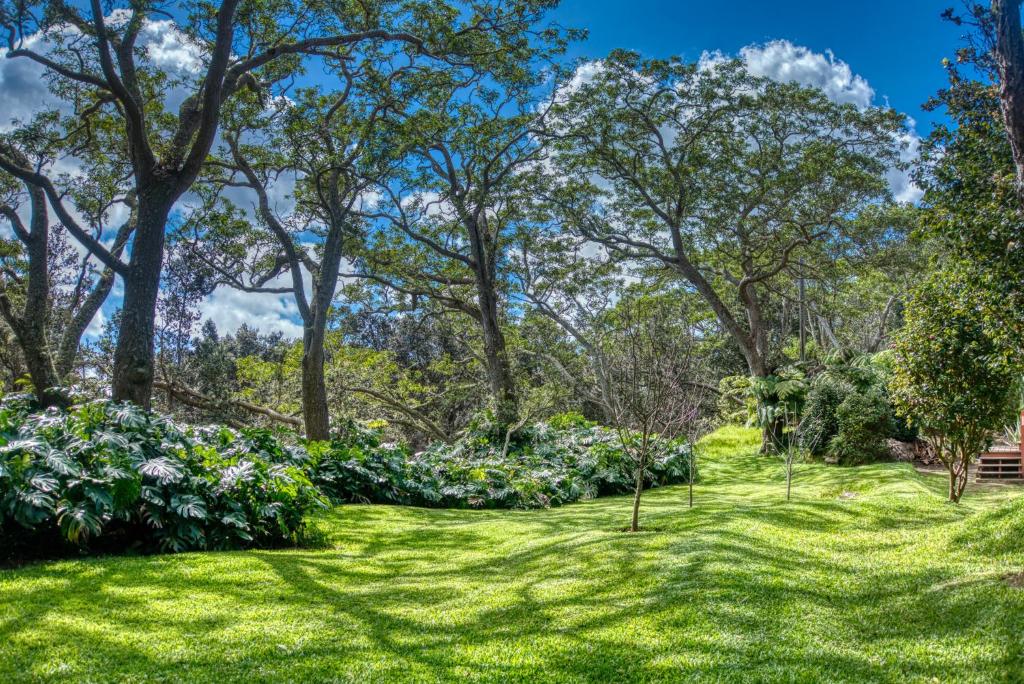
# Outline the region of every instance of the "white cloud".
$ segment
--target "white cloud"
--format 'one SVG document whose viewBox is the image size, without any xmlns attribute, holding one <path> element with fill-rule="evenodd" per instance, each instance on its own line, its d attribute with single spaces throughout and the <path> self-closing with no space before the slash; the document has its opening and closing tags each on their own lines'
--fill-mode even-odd
<svg viewBox="0 0 1024 684">
<path fill-rule="evenodd" d="M 44 67 L 28 57 L 7 58 L 8 49 L 4 46 L 0 51 L 0 101 L 5 106 L 0 118 L 0 131 L 10 129 L 13 120 L 26 121 L 39 112 L 56 107 L 70 113 L 60 100 L 51 94 L 46 83 Z M 147 20 L 138 38 L 138 46 L 145 50 L 150 64 L 167 71 L 174 79 L 189 80 L 200 73 L 203 67 L 202 52 L 171 20 Z M 45 55 L 50 52 L 52 45 L 45 35 L 38 33 L 26 37 L 19 47 Z M 191 89 L 172 85 L 165 93 L 165 104 L 174 111 Z M 106 19 L 109 25 L 115 26 L 126 21 L 130 14 L 129 10 L 116 10 Z M 62 32 L 69 35 L 80 33 L 74 27 L 66 26 Z"/>
<path fill-rule="evenodd" d="M 894 197 L 898 202 L 915 203 L 919 201 L 925 192 L 913 182 L 908 171 L 892 168 L 887 173 L 887 179 Z M 908 116 L 906 132 L 899 138 L 902 146 L 900 156 L 902 162 L 909 163 L 916 161 L 920 153 L 921 137 L 916 133 L 914 120 Z"/>
<path fill-rule="evenodd" d="M 0 100 L 3 104 L 3 112 L 0 116 L 0 131 L 9 130 L 15 120 L 26 121 L 38 112 L 57 104 L 58 100 L 51 95 L 43 78 L 44 70 L 42 66 L 26 58 L 7 58 L 8 48 L 0 48 Z M 28 37 L 23 47 L 35 50 L 46 50 L 46 43 L 40 35 Z"/>
<path fill-rule="evenodd" d="M 302 327 L 298 320 L 298 310 L 291 295 L 245 293 L 225 286 L 220 286 L 200 304 L 199 310 L 203 320 L 210 319 L 216 324 L 218 331 L 225 333 L 233 333 L 244 323 L 265 333 L 281 331 L 287 338 L 298 338 L 302 336 Z"/>
<path fill-rule="evenodd" d="M 738 56 L 745 64 L 750 73 L 781 82 L 795 82 L 804 86 L 820 88 L 830 98 L 836 102 L 851 103 L 859 107 L 871 106 L 875 93 L 865 78 L 854 73 L 848 64 L 841 60 L 837 60 L 832 52 L 817 53 L 804 46 L 795 45 L 787 40 L 775 40 L 764 44 L 749 45 L 741 48 Z M 727 58 L 722 52 L 703 52 L 699 63 L 705 67 Z"/>
<path fill-rule="evenodd" d="M 775 40 L 767 43 L 750 45 L 741 48 L 738 56 L 752 74 L 781 82 L 794 82 L 803 86 L 819 88 L 833 101 L 853 104 L 861 109 L 874 105 L 875 91 L 864 77 L 853 72 L 850 66 L 829 51 L 819 54 L 806 47 L 796 45 L 787 40 Z M 892 168 L 886 174 L 893 197 L 899 202 L 917 202 L 924 192 L 913 183 L 908 171 Z M 906 130 L 898 139 L 901 146 L 901 162 L 911 162 L 917 159 L 921 140 L 915 129 L 915 122 L 908 116 Z M 710 68 L 729 57 L 719 51 L 705 52 L 701 56 L 699 63 L 702 68 Z"/>
<path fill-rule="evenodd" d="M 148 56 L 155 65 L 182 74 L 198 74 L 203 68 L 202 52 L 199 46 L 191 42 L 185 34 L 181 32 L 171 20 L 147 21 L 140 37 L 140 45 L 144 46 Z"/>
<path fill-rule="evenodd" d="M 107 320 L 107 319 L 102 309 L 98 311 L 90 322 L 85 331 L 83 337 L 85 339 L 94 339 L 99 337 L 102 333 Z"/>
</svg>

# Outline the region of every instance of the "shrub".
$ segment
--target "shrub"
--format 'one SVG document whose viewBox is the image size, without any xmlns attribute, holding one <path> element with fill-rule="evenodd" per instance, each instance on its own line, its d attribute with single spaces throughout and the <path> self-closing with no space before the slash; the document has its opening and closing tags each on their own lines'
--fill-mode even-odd
<svg viewBox="0 0 1024 684">
<path fill-rule="evenodd" d="M 529 508 L 563 504 L 603 495 L 628 493 L 633 489 L 635 463 L 622 449 L 616 431 L 588 423 L 563 430 L 541 423 L 521 432 L 506 454 L 502 455 L 503 444 L 496 444 L 471 433 L 453 445 L 438 444 L 413 458 L 415 463 L 430 473 L 429 479 L 441 496 L 439 500 L 427 505 L 486 507 Z M 675 441 L 667 452 L 658 454 L 648 468 L 647 486 L 687 483 L 690 454 L 683 441 Z"/>
<path fill-rule="evenodd" d="M 34 413 L 25 399 L 16 397 L 0 403 L 0 528 L 4 549 L 39 547 L 46 540 L 60 539 L 74 546 L 94 545 L 99 548 L 177 551 L 272 546 L 298 542 L 302 537 L 305 515 L 323 500 L 301 469 L 290 463 L 296 456 L 267 431 L 236 431 L 225 428 L 184 428 L 165 418 L 130 405 L 96 401 L 65 410 L 51 409 Z"/>
<path fill-rule="evenodd" d="M 828 455 L 842 465 L 854 465 L 886 458 L 888 454 L 887 439 L 892 432 L 892 418 L 891 411 L 887 398 L 879 391 L 869 391 L 864 393 L 854 392 L 848 393 L 837 408 L 835 413 L 837 428 L 835 436 L 828 442 L 827 451 Z"/>
<path fill-rule="evenodd" d="M 556 417 L 555 426 L 545 422 L 519 431 L 504 453 L 504 440 L 496 438 L 485 421 L 452 444 L 437 443 L 412 456 L 403 446 L 382 442 L 378 433 L 352 425 L 338 439 L 307 445 L 309 477 L 335 502 L 369 502 L 457 508 L 531 508 L 559 505 L 597 496 L 630 492 L 633 484 L 633 463 L 621 449 L 616 432 L 573 417 Z M 689 451 L 682 442 L 674 442 L 669 453 L 659 454 L 648 473 L 648 486 L 688 482 Z"/>
<path fill-rule="evenodd" d="M 408 450 L 404 445 L 383 441 L 381 432 L 351 422 L 339 430 L 339 436 L 331 441 L 307 442 L 296 464 L 304 468 L 312 481 L 329 499 L 337 503 L 366 503 L 415 504 L 420 502 L 415 493 L 418 488 L 410 468 Z"/>
<path fill-rule="evenodd" d="M 813 454 L 819 456 L 827 453 L 829 443 L 839 432 L 838 410 L 845 397 L 854 391 L 852 386 L 842 381 L 829 378 L 819 378 L 809 391 L 800 424 L 798 437 L 801 444 Z"/>
<path fill-rule="evenodd" d="M 22 559 L 46 548 L 48 553 L 79 548 L 95 551 L 136 550 L 141 552 L 260 547 L 306 542 L 304 517 L 328 498 L 335 502 L 368 502 L 458 508 L 530 508 L 558 505 L 596 496 L 631 492 L 634 464 L 621 449 L 617 433 L 570 414 L 521 430 L 507 447 L 485 423 L 453 444 L 437 444 L 413 456 L 404 445 L 384 441 L 381 432 L 350 423 L 335 440 L 289 446 L 268 430 L 233 430 L 222 427 L 188 427 L 130 405 L 98 401 L 63 410 L 33 411 L 29 398 L 12 396 L 0 404 L 0 560 Z M 678 440 L 666 452 L 658 454 L 648 471 L 648 487 L 688 481 L 690 450 Z"/>
<path fill-rule="evenodd" d="M 597 424 L 592 421 L 588 421 L 581 413 L 571 411 L 552 416 L 547 422 L 548 426 L 555 430 L 566 430 L 576 428 L 592 428 Z"/>
<path fill-rule="evenodd" d="M 909 442 L 916 438 L 916 428 L 909 426 L 905 420 L 897 420 L 885 383 L 891 374 L 888 366 L 891 362 L 887 353 L 875 355 L 862 355 L 853 357 L 834 355 L 826 361 L 825 369 L 813 379 L 801 419 L 799 434 L 801 444 L 818 456 L 826 456 L 841 463 L 849 465 L 885 458 L 889 455 L 886 441 L 889 437 Z"/>
</svg>

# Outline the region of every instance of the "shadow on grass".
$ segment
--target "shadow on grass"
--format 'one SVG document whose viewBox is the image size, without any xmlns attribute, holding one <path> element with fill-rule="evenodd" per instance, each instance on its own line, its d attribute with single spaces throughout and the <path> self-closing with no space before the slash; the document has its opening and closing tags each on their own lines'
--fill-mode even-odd
<svg viewBox="0 0 1024 684">
<path fill-rule="evenodd" d="M 43 566 L 20 572 L 21 591 L 0 576 L 1 595 L 18 606 L 0 611 L 0 644 L 18 644 L 15 651 L 0 649 L 7 664 L 32 669 L 38 654 L 77 647 L 73 673 L 97 678 L 180 677 L 240 679 L 255 665 L 268 676 L 302 680 L 342 678 L 371 666 L 372 679 L 460 679 L 576 681 L 677 679 L 747 680 L 754 671 L 759 679 L 954 680 L 965 670 L 994 679 L 1020 663 L 1021 605 L 988 581 L 958 583 L 954 568 L 938 563 L 898 563 L 912 548 L 877 565 L 851 552 L 867 538 L 895 525 L 936 525 L 952 521 L 948 507 L 923 516 L 920 507 L 817 501 L 681 510 L 676 490 L 651 494 L 647 520 L 667 532 L 632 537 L 612 531 L 628 507 L 628 500 L 603 500 L 557 511 L 517 513 L 446 511 L 349 505 L 329 514 L 335 550 L 197 554 L 158 558 L 103 560 Z M 1002 644 L 997 651 L 957 653 L 955 646 L 971 634 Z M 878 548 L 896 543 L 883 537 Z"/>
<path fill-rule="evenodd" d="M 686 487 L 656 489 L 644 494 L 642 523 L 658 531 L 632 536 L 618 531 L 628 519 L 630 498 L 618 496 L 545 511 L 458 511 L 380 506 L 343 506 L 313 521 L 328 536 L 329 549 L 195 554 L 56 563 L 0 573 L 0 680 L 31 678 L 55 680 L 346 681 L 688 681 L 1009 681 L 1024 668 L 1024 593 L 1000 581 L 1006 564 L 983 563 L 955 536 L 974 520 L 968 507 L 949 507 L 922 478 L 895 463 L 850 470 L 801 465 L 792 502 L 784 502 L 784 477 L 779 462 L 747 453 L 728 459 L 719 452 L 705 461 L 695 509 L 685 508 Z M 1017 518 L 996 509 L 983 521 L 1001 529 Z M 846 490 L 858 493 L 850 501 L 836 498 Z"/>
</svg>

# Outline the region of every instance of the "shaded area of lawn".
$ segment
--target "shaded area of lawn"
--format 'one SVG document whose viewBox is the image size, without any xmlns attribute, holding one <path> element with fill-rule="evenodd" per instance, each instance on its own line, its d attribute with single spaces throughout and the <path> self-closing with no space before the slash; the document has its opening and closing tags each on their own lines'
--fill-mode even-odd
<svg viewBox="0 0 1024 684">
<path fill-rule="evenodd" d="M 1006 528 L 1008 489 L 975 490 L 959 508 L 943 503 L 944 481 L 893 463 L 850 469 L 807 465 L 798 469 L 793 501 L 786 504 L 781 464 L 753 454 L 756 434 L 731 428 L 707 440 L 696 509 L 687 509 L 685 487 L 659 489 L 645 495 L 642 523 L 652 530 L 634 536 L 617 532 L 628 520 L 629 498 L 603 499 L 546 511 L 454 511 L 376 506 L 341 506 L 316 521 L 331 542 L 324 550 L 221 553 L 61 562 L 0 573 L 0 680 L 271 681 L 680 681 L 1020 681 L 1024 668 L 1024 593 L 1001 579 L 1024 564 L 1015 544 L 979 545 L 970 534 L 976 520 Z"/>
</svg>

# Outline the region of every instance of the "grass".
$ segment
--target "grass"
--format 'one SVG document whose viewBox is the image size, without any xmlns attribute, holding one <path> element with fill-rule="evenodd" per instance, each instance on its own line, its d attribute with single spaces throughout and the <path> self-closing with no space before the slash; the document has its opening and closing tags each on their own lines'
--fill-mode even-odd
<svg viewBox="0 0 1024 684">
<path fill-rule="evenodd" d="M 327 549 L 108 558 L 57 562 L 0 572 L 0 681 L 610 681 L 878 681 L 885 682 L 1024 681 L 1024 591 L 1004 578 L 1024 569 L 1024 489 L 970 486 L 960 506 L 944 503 L 945 480 L 894 462 L 848 469 L 802 464 L 796 471 L 793 502 L 785 502 L 782 464 L 754 454 L 755 433 L 728 427 L 705 440 L 695 509 L 686 508 L 686 487 L 664 488 L 645 494 L 641 522 L 651 530 L 633 536 L 617 531 L 628 522 L 630 499 L 621 496 L 543 511 L 454 511 L 378 506 L 342 506 L 314 521 L 328 539 Z"/>
</svg>

